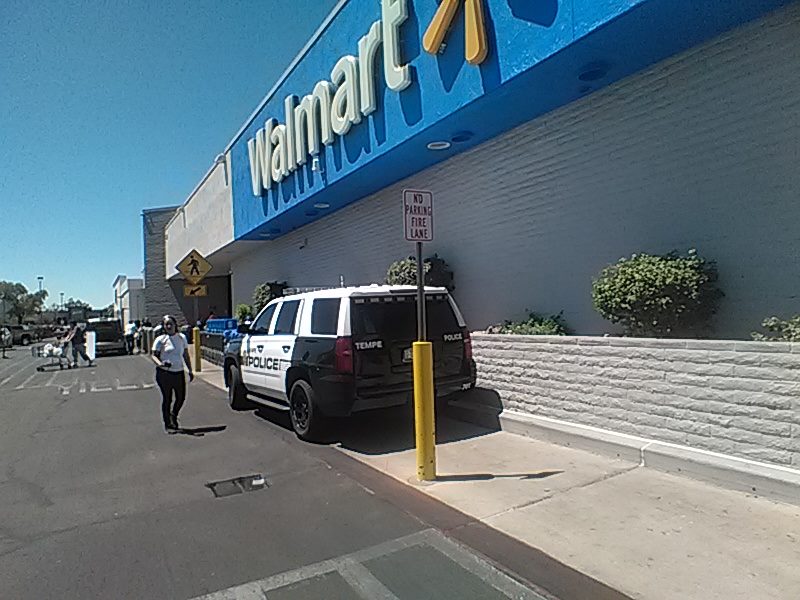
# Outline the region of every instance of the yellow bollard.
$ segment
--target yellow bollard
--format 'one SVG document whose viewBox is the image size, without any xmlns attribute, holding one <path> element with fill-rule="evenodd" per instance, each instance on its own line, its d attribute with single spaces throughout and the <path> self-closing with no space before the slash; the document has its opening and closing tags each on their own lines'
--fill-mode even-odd
<svg viewBox="0 0 800 600">
<path fill-rule="evenodd" d="M 421 481 L 431 481 L 436 479 L 435 428 L 434 405 L 433 356 L 431 342 L 414 342 L 412 348 L 414 383 L 415 424 L 416 440 L 417 478 Z"/>
<path fill-rule="evenodd" d="M 200 330 L 198 326 L 193 329 L 193 340 L 195 359 L 195 372 L 201 372 L 202 369 L 201 364 L 201 345 Z"/>
</svg>

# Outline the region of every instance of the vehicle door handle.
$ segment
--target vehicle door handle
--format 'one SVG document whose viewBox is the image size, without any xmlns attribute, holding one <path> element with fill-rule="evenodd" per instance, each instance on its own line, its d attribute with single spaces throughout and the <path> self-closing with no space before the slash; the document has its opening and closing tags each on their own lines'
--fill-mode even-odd
<svg viewBox="0 0 800 600">
<path fill-rule="evenodd" d="M 256 345 L 257 349 L 259 352 L 263 351 L 264 346 L 262 345 Z"/>
<path fill-rule="evenodd" d="M 285 352 L 289 352 L 290 348 L 290 346 L 286 345 L 287 346 L 282 346 L 283 351 Z"/>
</svg>

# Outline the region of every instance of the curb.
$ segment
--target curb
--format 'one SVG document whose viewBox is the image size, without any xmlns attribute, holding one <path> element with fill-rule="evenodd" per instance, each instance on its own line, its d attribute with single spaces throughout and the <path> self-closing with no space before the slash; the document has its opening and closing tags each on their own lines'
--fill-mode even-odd
<svg viewBox="0 0 800 600">
<path fill-rule="evenodd" d="M 636 463 L 660 471 L 677 474 L 733 490 L 748 493 L 794 505 L 800 505 L 800 471 L 793 469 L 688 447 L 609 431 L 598 428 L 515 412 L 465 398 L 450 402 L 447 409 L 449 414 L 455 418 L 490 428 L 497 429 L 551 443 L 575 448 Z"/>
</svg>

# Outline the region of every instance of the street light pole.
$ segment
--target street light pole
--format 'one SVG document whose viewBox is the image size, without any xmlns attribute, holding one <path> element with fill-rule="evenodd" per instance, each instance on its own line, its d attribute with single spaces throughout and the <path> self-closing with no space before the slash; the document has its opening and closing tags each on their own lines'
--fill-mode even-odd
<svg viewBox="0 0 800 600">
<path fill-rule="evenodd" d="M 41 302 L 41 295 L 43 288 L 43 283 L 44 277 L 42 276 L 37 276 L 39 290 L 40 300 Z M 39 311 L 39 324 L 41 327 L 42 321 L 42 307 L 40 304 Z"/>
</svg>

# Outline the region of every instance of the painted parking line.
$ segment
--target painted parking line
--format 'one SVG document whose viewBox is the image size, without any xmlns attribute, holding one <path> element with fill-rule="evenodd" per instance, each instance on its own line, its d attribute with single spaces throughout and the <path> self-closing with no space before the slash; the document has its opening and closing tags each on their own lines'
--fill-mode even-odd
<svg viewBox="0 0 800 600">
<path fill-rule="evenodd" d="M 409 598 L 401 598 L 391 591 L 367 565 L 377 559 L 385 559 L 409 549 L 433 550 L 452 563 L 478 579 L 492 589 L 492 596 L 522 600 L 546 600 L 542 596 L 498 569 L 476 554 L 433 529 L 429 529 L 393 540 L 337 558 L 327 560 L 291 571 L 198 597 L 192 600 L 263 600 L 292 586 L 320 579 L 331 574 L 340 576 L 352 590 L 353 594 L 368 600 L 412 600 Z M 449 598 L 445 595 L 439 593 L 436 597 Z M 444 579 L 441 584 L 446 585 Z"/>
<path fill-rule="evenodd" d="M 351 559 L 347 559 L 342 562 L 337 571 L 342 577 L 361 597 L 373 600 L 401 600 L 382 584 L 363 564 Z"/>
<path fill-rule="evenodd" d="M 121 384 L 120 378 L 115 379 L 115 388 L 119 391 L 126 391 L 135 390 L 139 389 L 138 385 L 134 383 L 135 384 Z"/>
<path fill-rule="evenodd" d="M 6 377 L 3 381 L 3 385 L 18 375 L 22 374 L 25 371 L 33 367 L 33 365 L 26 363 L 20 368 L 15 371 Z"/>
<path fill-rule="evenodd" d="M 15 388 L 17 390 L 21 390 L 25 388 L 28 383 L 29 383 L 35 378 L 38 373 L 34 373 L 34 374 L 30 376 Z"/>
</svg>

